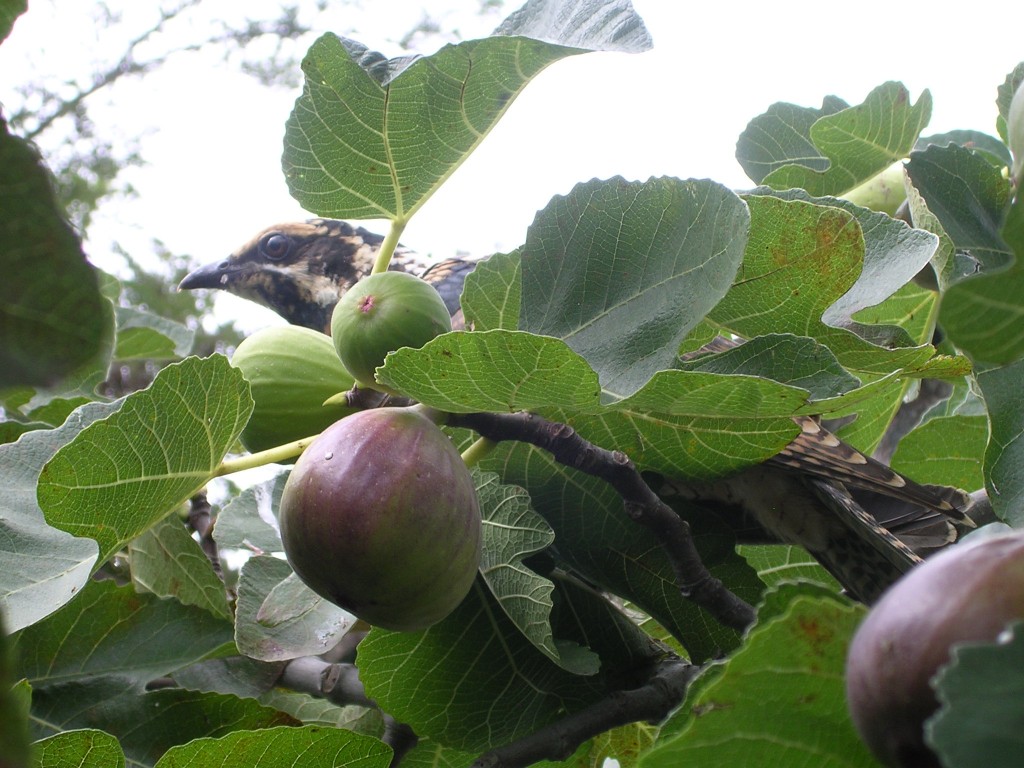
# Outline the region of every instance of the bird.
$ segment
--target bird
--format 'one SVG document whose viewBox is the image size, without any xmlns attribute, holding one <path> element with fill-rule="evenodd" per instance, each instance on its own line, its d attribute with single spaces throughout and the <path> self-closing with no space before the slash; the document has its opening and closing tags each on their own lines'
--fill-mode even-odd
<svg viewBox="0 0 1024 768">
<path fill-rule="evenodd" d="M 712 481 L 647 474 L 653 489 L 669 503 L 702 505 L 724 516 L 742 541 L 788 543 L 802 546 L 830 572 L 853 598 L 872 604 L 888 587 L 930 553 L 956 540 L 960 529 L 974 526 L 966 511 L 970 497 L 958 488 L 920 484 L 842 441 L 815 417 L 793 417 L 800 430 L 793 440 L 769 460 Z M 290 323 L 330 334 L 331 311 L 348 288 L 370 273 L 384 237 L 340 220 L 317 218 L 306 221 L 282 223 L 265 228 L 225 258 L 197 268 L 182 279 L 178 290 L 220 289 L 272 309 Z M 438 289 L 454 318 L 453 327 L 462 328 L 460 297 L 466 276 L 477 266 L 477 260 L 452 257 L 432 264 L 412 250 L 400 245 L 396 249 L 389 268 L 418 275 Z M 692 355 L 713 352 L 743 343 L 741 339 L 720 337 Z"/>
<path fill-rule="evenodd" d="M 191 271 L 179 283 L 178 290 L 220 289 L 273 310 L 289 323 L 329 334 L 333 309 L 345 292 L 360 279 L 370 274 L 377 254 L 384 240 L 382 236 L 340 220 L 318 218 L 306 221 L 281 223 L 262 230 L 227 257 Z M 399 244 L 391 261 L 390 270 L 415 273 L 436 287 L 453 316 L 460 315 L 460 296 L 465 277 L 476 265 L 472 259 L 451 258 L 433 263 Z"/>
</svg>

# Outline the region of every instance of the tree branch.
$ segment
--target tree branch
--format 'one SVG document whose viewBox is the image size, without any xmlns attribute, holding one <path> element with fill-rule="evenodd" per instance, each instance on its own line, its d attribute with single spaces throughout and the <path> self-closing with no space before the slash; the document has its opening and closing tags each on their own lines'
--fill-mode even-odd
<svg viewBox="0 0 1024 768">
<path fill-rule="evenodd" d="M 210 562 L 213 570 L 223 583 L 224 578 L 217 545 L 212 536 L 213 520 L 211 514 L 211 508 L 205 490 L 192 497 L 190 503 L 187 523 L 189 528 L 198 534 L 200 546 Z"/>
<path fill-rule="evenodd" d="M 561 761 L 570 757 L 582 743 L 606 731 L 634 722 L 644 721 L 659 722 L 683 701 L 689 685 L 702 669 L 678 658 L 674 657 L 660 662 L 647 682 L 638 688 L 616 692 L 588 707 L 516 741 L 483 754 L 473 764 L 473 768 L 519 768 L 544 760 Z"/>
<path fill-rule="evenodd" d="M 349 663 L 332 663 L 317 657 L 302 657 L 290 661 L 281 674 L 279 684 L 289 689 L 326 699 L 339 706 L 354 705 L 380 710 L 377 704 L 367 697 L 355 666 Z M 406 753 L 416 745 L 418 739 L 410 726 L 399 722 L 382 710 L 384 729 L 381 740 L 391 746 L 394 754 L 391 765 L 396 767 Z"/>
<path fill-rule="evenodd" d="M 300 26 L 292 13 L 286 9 L 282 18 L 265 22 L 251 22 L 242 29 L 225 28 L 221 33 L 212 35 L 202 41 L 170 48 L 147 60 L 137 60 L 135 51 L 155 35 L 163 31 L 168 23 L 180 16 L 189 9 L 200 4 L 203 0 L 183 0 L 178 6 L 160 12 L 159 18 L 150 26 L 128 41 L 123 54 L 104 71 L 96 73 L 89 84 L 82 87 L 69 98 L 56 98 L 57 106 L 47 114 L 38 117 L 36 125 L 30 130 L 23 130 L 23 138 L 33 142 L 57 121 L 66 116 L 78 113 L 85 101 L 98 92 L 112 85 L 124 77 L 142 75 L 160 67 L 177 54 L 199 51 L 214 46 L 236 43 L 242 46 L 266 34 L 296 36 L 309 30 Z M 39 110 L 24 109 L 11 116 L 9 124 L 20 126 L 28 115 Z"/>
<path fill-rule="evenodd" d="M 722 624 L 741 631 L 752 624 L 756 616 L 754 608 L 730 591 L 707 570 L 700 558 L 687 523 L 659 498 L 644 480 L 633 462 L 622 452 L 605 450 L 582 438 L 568 425 L 549 421 L 529 413 L 503 414 L 473 413 L 450 415 L 448 422 L 451 426 L 471 428 L 492 441 L 515 440 L 530 443 L 550 453 L 558 462 L 604 480 L 616 490 L 624 500 L 625 511 L 631 519 L 652 531 L 669 557 L 681 594 L 709 612 Z"/>
</svg>

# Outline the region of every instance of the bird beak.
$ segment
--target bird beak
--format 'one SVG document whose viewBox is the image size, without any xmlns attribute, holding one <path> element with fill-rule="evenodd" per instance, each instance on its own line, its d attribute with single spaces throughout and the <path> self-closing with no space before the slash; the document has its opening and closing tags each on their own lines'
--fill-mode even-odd
<svg viewBox="0 0 1024 768">
<path fill-rule="evenodd" d="M 185 276 L 178 286 L 178 291 L 190 290 L 202 288 L 215 289 L 223 289 L 238 274 L 245 268 L 237 264 L 231 259 L 224 260 L 199 267 Z"/>
</svg>

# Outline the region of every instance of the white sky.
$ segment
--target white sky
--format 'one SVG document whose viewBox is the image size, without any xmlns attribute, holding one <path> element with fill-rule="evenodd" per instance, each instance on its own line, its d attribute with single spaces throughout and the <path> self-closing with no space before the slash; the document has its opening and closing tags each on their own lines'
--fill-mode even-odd
<svg viewBox="0 0 1024 768">
<path fill-rule="evenodd" d="M 725 2 L 693 4 L 679 0 L 633 0 L 654 39 L 654 50 L 644 54 L 588 54 L 557 62 L 530 84 L 484 143 L 409 224 L 402 242 L 439 258 L 460 251 L 479 256 L 520 245 L 536 210 L 577 182 L 619 174 L 634 180 L 660 175 L 714 179 L 737 189 L 751 186 L 734 159 L 735 141 L 747 122 L 777 100 L 817 107 L 829 92 L 855 105 L 875 86 L 887 80 L 903 80 L 916 102 L 925 87 L 931 90 L 935 103 L 928 133 L 969 127 L 995 134 L 995 89 L 1024 55 L 1018 44 L 1024 9 L 1004 0 L 980 0 L 967 6 L 935 3 L 921 6 L 871 0 L 839 4 L 815 2 Z M 95 103 L 98 129 L 145 136 L 141 147 L 149 165 L 130 174 L 140 198 L 107 209 L 94 227 L 88 250 L 95 263 L 111 268 L 110 241 L 116 241 L 143 259 L 155 237 L 175 252 L 190 254 L 196 265 L 221 258 L 265 225 L 310 217 L 288 194 L 279 165 L 284 124 L 298 93 L 272 92 L 221 65 L 215 55 L 178 58 L 163 70 L 110 92 Z M 82 72 L 71 52 L 112 45 L 73 17 L 75 3 L 46 4 L 37 0 L 0 49 L 0 72 L 8 73 L 0 91 L 30 75 L 22 68 L 25 54 L 47 47 L 46 64 L 60 70 L 66 50 L 69 77 Z M 357 27 L 355 37 L 372 48 L 397 53 L 389 41 L 415 25 L 424 6 L 472 36 L 486 34 L 498 20 L 461 15 L 478 7 L 468 0 L 389 0 L 340 9 L 337 32 Z M 252 328 L 270 321 L 245 302 L 218 299 L 220 311 L 245 314 Z M 277 3 L 255 0 L 243 4 L 213 2 L 209 5 L 252 16 Z"/>
</svg>

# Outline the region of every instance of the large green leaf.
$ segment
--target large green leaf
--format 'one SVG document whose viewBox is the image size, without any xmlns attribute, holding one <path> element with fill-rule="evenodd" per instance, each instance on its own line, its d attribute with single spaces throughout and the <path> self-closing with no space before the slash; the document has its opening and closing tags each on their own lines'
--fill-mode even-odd
<svg viewBox="0 0 1024 768">
<path fill-rule="evenodd" d="M 513 330 L 518 328 L 521 303 L 521 257 L 518 250 L 507 254 L 495 254 L 482 261 L 466 278 L 461 303 L 467 325 L 478 331 L 501 329 Z"/>
<path fill-rule="evenodd" d="M 774 171 L 798 161 L 806 167 L 822 173 L 828 170 L 830 162 L 813 143 L 810 136 L 811 127 L 821 118 L 848 108 L 849 104 L 835 96 L 826 96 L 820 108 L 809 108 L 783 102 L 772 104 L 765 113 L 752 119 L 737 140 L 736 159 L 746 173 L 758 185 Z"/>
<path fill-rule="evenodd" d="M 749 222 L 747 207 L 733 192 L 714 182 L 659 178 L 640 183 L 617 178 L 579 184 L 566 196 L 556 196 L 534 220 L 522 250 L 522 302 L 519 329 L 562 339 L 598 372 L 603 389 L 623 396 L 637 391 L 656 371 L 671 368 L 681 341 L 729 289 L 743 256 Z"/>
<path fill-rule="evenodd" d="M 360 645 L 357 663 L 368 696 L 393 716 L 442 745 L 465 751 L 481 751 L 520 737 L 608 694 L 615 670 L 638 668 L 651 660 L 652 648 L 644 635 L 600 595 L 570 582 L 559 584 L 553 627 L 556 634 L 587 646 L 599 654 L 609 675 L 577 676 L 559 668 L 517 630 L 491 596 L 486 586 L 479 579 L 464 602 L 448 617 L 424 631 L 400 633 L 374 629 Z"/>
<path fill-rule="evenodd" d="M 10 629 L 15 630 L 28 626 L 50 614 L 75 596 L 87 582 L 97 558 L 97 545 L 92 539 L 76 538 L 47 524 L 36 500 L 36 488 L 40 472 L 53 455 L 89 425 L 117 411 L 123 401 L 115 403 L 95 403 L 86 405 L 72 414 L 61 427 L 51 430 L 36 430 L 23 436 L 15 443 L 0 446 L 0 474 L 4 479 L 4 493 L 0 506 L 0 557 L 6 565 L 0 572 L 0 604 Z"/>
<path fill-rule="evenodd" d="M 213 568 L 208 558 L 177 516 L 170 515 L 129 543 L 132 581 L 140 591 L 147 591 L 162 597 L 172 597 L 187 605 L 194 605 L 209 611 L 216 616 L 230 620 L 232 616 L 226 600 L 224 584 Z"/>
<path fill-rule="evenodd" d="M 916 335 L 905 325 L 895 327 L 875 323 L 866 326 L 853 320 L 855 314 L 881 305 L 929 264 L 938 246 L 938 237 L 930 232 L 912 228 L 884 214 L 858 206 L 846 200 L 833 197 L 814 197 L 802 190 L 795 189 L 770 193 L 782 199 L 803 201 L 842 209 L 853 216 L 860 225 L 864 243 L 862 269 L 851 287 L 823 312 L 822 321 L 827 325 L 853 330 L 861 336 L 881 346 L 908 346 L 912 343 L 923 343 L 930 340 L 932 328 Z M 766 190 L 760 187 L 751 194 L 763 194 Z M 900 327 L 911 335 L 898 333 Z"/>
<path fill-rule="evenodd" d="M 642 51 L 650 47 L 649 35 L 627 1 L 607 4 L 596 13 L 593 3 L 579 0 L 571 3 L 533 2 L 502 25 L 497 36 L 450 45 L 429 56 L 388 60 L 358 43 L 327 34 L 313 44 L 302 63 L 306 83 L 286 126 L 283 166 L 291 193 L 307 209 L 320 215 L 347 218 L 388 218 L 404 223 L 429 197 L 483 139 L 529 81 L 545 67 L 561 58 L 590 50 Z M 588 23 L 576 27 L 584 16 Z"/>
<path fill-rule="evenodd" d="M 816 196 L 841 194 L 868 180 L 911 151 L 922 129 L 930 120 L 932 99 L 926 90 L 916 104 L 911 104 L 909 92 L 901 83 L 888 82 L 872 90 L 862 104 L 835 111 L 836 101 L 827 101 L 820 117 L 807 128 L 805 112 L 792 110 L 791 115 L 803 119 L 786 123 L 782 112 L 776 113 L 777 125 L 771 127 L 787 140 L 778 146 L 785 155 L 772 157 L 770 164 L 777 167 L 758 181 L 777 189 L 801 188 Z M 738 146 L 738 154 L 750 154 L 747 148 L 754 139 L 749 126 Z M 755 143 L 762 150 L 771 144 L 762 136 Z M 814 152 L 807 154 L 807 143 L 814 147 Z"/>
<path fill-rule="evenodd" d="M 388 355 L 384 366 L 378 369 L 378 381 L 433 407 L 452 412 L 536 410 L 547 405 L 576 409 L 593 409 L 599 405 L 601 393 L 596 374 L 582 357 L 560 340 L 517 331 L 494 330 L 482 332 L 454 332 L 437 337 L 419 349 L 406 347 Z"/>
<path fill-rule="evenodd" d="M 12 768 L 27 766 L 30 751 L 29 722 L 29 713 L 31 697 L 31 690 L 27 681 L 16 682 L 14 657 L 2 614 L 0 614 L 0 753 L 9 763 Z"/>
<path fill-rule="evenodd" d="M 132 307 L 116 307 L 117 335 L 114 355 L 117 360 L 168 360 L 180 358 L 188 355 L 192 348 L 195 332 L 182 324 Z"/>
<path fill-rule="evenodd" d="M 554 533 L 544 519 L 532 510 L 528 493 L 519 486 L 502 485 L 494 473 L 482 473 L 477 478 L 477 490 L 484 522 L 483 531 L 484 543 L 480 571 L 490 590 L 506 615 L 517 627 L 542 653 L 568 671 L 578 674 L 595 674 L 600 662 L 593 653 L 570 642 L 555 640 L 550 621 L 554 586 L 550 580 L 539 575 L 523 563 L 523 559 L 548 547 L 554 541 Z"/>
<path fill-rule="evenodd" d="M 217 738 L 202 738 L 170 749 L 156 764 L 156 768 L 175 768 L 188 765 L 234 765 L 255 768 L 294 768 L 298 765 L 313 766 L 345 766 L 349 768 L 387 768 L 392 758 L 392 750 L 378 739 L 343 730 L 307 726 L 298 728 L 282 727 L 244 731 L 240 730 Z"/>
<path fill-rule="evenodd" d="M 279 661 L 324 653 L 334 647 L 356 621 L 351 614 L 317 595 L 298 579 L 287 562 L 271 556 L 261 555 L 250 558 L 243 566 L 238 588 L 235 632 L 236 644 L 241 652 L 252 658 L 264 661 Z"/>
<path fill-rule="evenodd" d="M 190 358 L 162 369 L 148 389 L 129 395 L 118 412 L 89 426 L 45 464 L 38 485 L 38 501 L 50 524 L 65 531 L 95 539 L 100 544 L 100 562 L 183 503 L 206 484 L 244 427 L 253 407 L 246 380 L 220 355 L 204 359 Z"/>
<path fill-rule="evenodd" d="M 861 382 L 841 367 L 831 350 L 812 339 L 791 334 L 765 334 L 730 349 L 688 360 L 680 364 L 680 369 L 699 372 L 759 376 L 807 390 L 813 399 L 828 398 L 856 388 Z"/>
<path fill-rule="evenodd" d="M 125 768 L 125 755 L 116 737 L 101 730 L 83 728 L 83 729 L 61 732 L 40 740 L 33 745 L 34 753 L 33 768 L 48 768 L 61 765 L 74 766 L 78 768 Z"/>
<path fill-rule="evenodd" d="M 858 420 L 847 426 L 843 436 L 864 450 L 871 450 L 881 437 L 901 401 L 905 385 L 899 381 L 876 385 L 897 372 L 910 376 L 959 376 L 966 372 L 966 360 L 936 358 L 934 348 L 921 342 L 929 340 L 934 319 L 934 298 L 920 290 L 899 288 L 934 254 L 935 238 L 927 233 L 910 230 L 887 217 L 832 198 L 809 198 L 796 191 L 767 196 L 762 193 L 746 198 L 752 214 L 751 235 L 741 272 L 733 288 L 707 317 L 719 330 L 750 338 L 766 334 L 789 333 L 814 339 L 828 347 L 844 368 L 865 382 L 865 387 L 841 395 L 842 401 L 813 403 L 808 413 L 858 413 Z"/>
<path fill-rule="evenodd" d="M 990 270 L 1006 266 L 1011 259 L 1011 251 L 1000 235 L 1012 191 L 1010 183 L 1002 176 L 1001 171 L 981 156 L 957 145 L 942 147 L 931 145 L 923 151 L 912 152 L 906 170 L 911 182 L 958 249 L 968 251 L 982 269 Z"/>
<path fill-rule="evenodd" d="M 952 646 L 950 663 L 941 669 L 933 682 L 942 707 L 926 724 L 926 739 L 942 758 L 942 765 L 951 768 L 971 768 L 982 765 L 992 768 L 1010 768 L 1018 763 L 1024 751 L 1024 733 L 1021 728 L 1024 693 L 1024 625 L 1018 622 L 1010 627 L 998 642 L 990 644 L 959 644 Z"/>
<path fill-rule="evenodd" d="M 1005 364 L 1024 357 L 1024 203 L 1019 198 L 1010 209 L 1001 237 L 1016 256 L 1016 261 L 1009 268 L 981 274 L 962 280 L 949 288 L 944 297 L 940 318 L 952 341 L 974 359 L 990 363 Z"/>
<path fill-rule="evenodd" d="M 875 344 L 846 329 L 831 326 L 822 319 L 827 311 L 834 312 L 837 323 L 870 301 L 886 298 L 878 276 L 864 279 L 865 237 L 859 218 L 839 207 L 759 195 L 746 198 L 751 212 L 751 233 L 741 270 L 734 285 L 708 316 L 721 328 L 749 338 L 769 333 L 791 333 L 816 339 L 830 348 L 842 365 L 860 378 L 873 378 L 895 370 L 923 364 L 934 354 L 930 347 L 889 349 Z M 898 254 L 927 262 L 928 245 L 896 241 L 884 228 L 873 233 Z M 880 241 L 874 263 L 879 266 L 888 250 Z M 879 227 L 875 214 L 865 212 L 867 222 Z M 836 312 L 830 308 L 842 299 L 844 309 Z M 858 284 L 865 286 L 852 294 L 848 293 Z M 923 234 L 933 248 L 934 239 Z"/>
<path fill-rule="evenodd" d="M 293 718 L 251 700 L 220 694 L 202 693 L 172 688 L 143 692 L 126 688 L 124 677 L 103 677 L 94 680 L 70 683 L 34 692 L 33 700 L 33 720 L 37 737 L 42 738 L 61 732 L 93 727 L 101 722 L 105 731 L 116 737 L 132 768 L 151 768 L 169 748 L 205 737 L 221 737 L 233 732 L 299 725 Z"/>
<path fill-rule="evenodd" d="M 545 415 L 569 423 L 585 438 L 610 450 L 621 450 L 645 470 L 653 470 L 677 477 L 702 478 L 722 476 L 773 456 L 792 440 L 798 430 L 791 417 L 807 399 L 804 391 L 759 377 L 684 371 L 663 371 L 654 375 L 641 390 L 596 412 L 544 411 Z"/>
<path fill-rule="evenodd" d="M 985 484 L 995 512 L 1003 520 L 1016 527 L 1024 527 L 1024 401 L 1021 397 L 1021 382 L 1024 375 L 1024 359 L 1010 365 L 982 372 L 977 379 L 988 408 L 990 435 L 985 455 Z"/>
<path fill-rule="evenodd" d="M 76 681 L 87 681 L 115 674 L 140 689 L 146 682 L 207 656 L 232 642 L 232 625 L 200 609 L 150 595 L 139 595 L 130 587 L 118 587 L 109 581 L 91 581 L 77 598 L 47 619 L 21 632 L 15 639 L 19 675 L 28 679 L 36 690 Z"/>
<path fill-rule="evenodd" d="M 516 444 L 501 447 L 481 465 L 486 469 L 497 471 L 505 482 L 529 488 L 532 507 L 554 528 L 557 555 L 569 568 L 640 607 L 674 635 L 694 661 L 702 661 L 738 643 L 736 632 L 722 626 L 681 595 L 670 563 L 657 539 L 648 530 L 628 519 L 621 497 L 603 480 L 583 474 L 555 461 L 549 454 L 531 446 Z M 753 572 L 736 554 L 728 534 L 723 534 L 719 520 L 698 516 L 699 509 L 686 512 L 705 566 L 747 601 L 757 601 L 762 586 Z"/>
<path fill-rule="evenodd" d="M 26 11 L 27 7 L 27 0 L 0 0 L 0 41 L 5 40 L 12 28 L 14 23 L 18 16 Z"/>
<path fill-rule="evenodd" d="M 490 596 L 488 588 L 478 582 L 466 600 L 446 619 L 424 631 L 413 633 L 392 633 L 375 629 L 360 645 L 358 667 L 368 695 L 392 715 L 443 745 L 474 752 L 513 739 L 552 721 L 567 707 L 575 708 L 601 694 L 601 687 L 595 678 L 577 677 L 558 668 L 520 634 Z"/>
<path fill-rule="evenodd" d="M 4 278 L 0 283 L 0 389 L 16 385 L 51 385 L 99 355 L 105 338 L 109 338 L 109 326 L 95 271 L 86 261 L 79 240 L 57 204 L 48 171 L 41 163 L 37 152 L 21 139 L 8 134 L 6 122 L 0 120 L 0 256 L 4 265 Z M 0 13 L 0 34 L 7 21 Z"/>
<path fill-rule="evenodd" d="M 877 764 L 855 732 L 847 710 L 844 683 L 844 666 L 848 642 L 864 610 L 832 599 L 813 597 L 819 589 L 792 588 L 797 597 L 784 606 L 770 609 L 781 612 L 761 622 L 750 632 L 742 649 L 729 659 L 718 674 L 698 690 L 687 706 L 683 730 L 641 758 L 642 768 L 656 768 L 685 765 L 695 768 L 747 764 L 754 752 L 762 765 L 811 765 L 832 768 L 874 768 Z"/>
<path fill-rule="evenodd" d="M 988 439 L 988 418 L 980 416 L 950 416 L 932 419 L 903 437 L 892 458 L 891 465 L 895 470 L 914 478 L 917 482 L 953 485 L 962 489 L 974 490 L 984 487 L 983 461 Z"/>
</svg>

